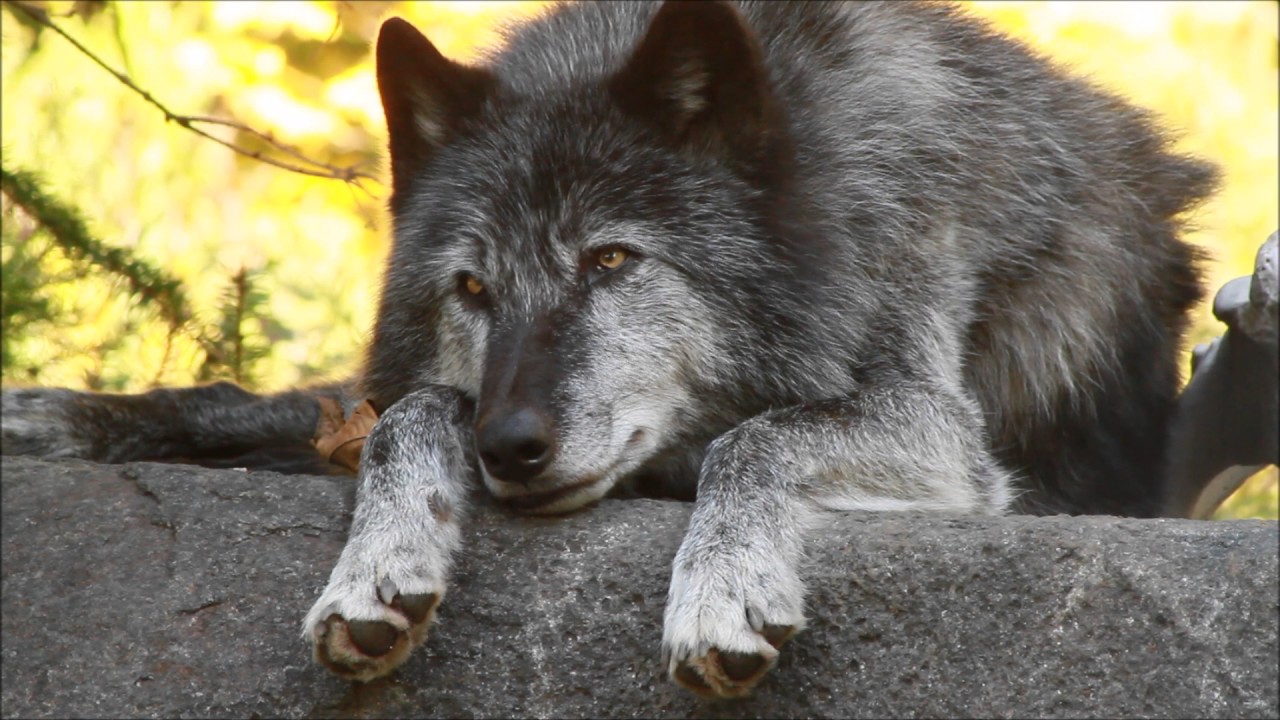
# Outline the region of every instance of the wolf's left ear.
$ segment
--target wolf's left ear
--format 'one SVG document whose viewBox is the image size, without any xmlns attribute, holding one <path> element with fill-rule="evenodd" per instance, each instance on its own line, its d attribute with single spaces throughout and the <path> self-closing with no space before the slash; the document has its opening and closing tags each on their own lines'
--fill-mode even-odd
<svg viewBox="0 0 1280 720">
<path fill-rule="evenodd" d="M 424 167 L 438 149 L 451 139 L 466 120 L 479 114 L 485 100 L 494 86 L 494 78 L 488 71 L 456 63 L 444 57 L 427 38 L 402 18 L 390 18 L 382 25 L 376 47 L 377 80 L 388 129 L 393 188 L 392 201 L 406 188 L 413 175 Z"/>
<path fill-rule="evenodd" d="M 669 0 L 658 10 L 647 31 L 625 66 L 610 80 L 610 91 L 621 110 L 655 127 L 664 138 L 683 149 L 731 160 L 758 159 L 769 139 L 774 116 L 772 99 L 760 44 L 736 8 L 727 2 L 677 2 Z"/>
</svg>

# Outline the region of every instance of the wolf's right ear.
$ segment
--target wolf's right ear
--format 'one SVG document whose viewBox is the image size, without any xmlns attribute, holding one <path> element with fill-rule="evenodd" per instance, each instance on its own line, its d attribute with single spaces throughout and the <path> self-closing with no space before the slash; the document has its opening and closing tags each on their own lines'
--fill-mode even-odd
<svg viewBox="0 0 1280 720">
<path fill-rule="evenodd" d="M 376 49 L 377 81 L 387 124 L 394 198 L 402 193 L 414 175 L 426 165 L 437 150 L 451 139 L 466 120 L 478 114 L 496 82 L 487 70 L 462 65 L 445 58 L 430 41 L 408 22 L 399 18 L 390 18 L 381 26 Z"/>
<path fill-rule="evenodd" d="M 710 155 L 748 167 L 760 160 L 776 133 L 778 120 L 759 41 L 739 11 L 730 3 L 719 1 L 667 1 L 659 8 L 629 60 L 610 81 L 610 91 L 617 105 L 626 113 L 651 126 L 670 144 L 698 155 Z"/>
</svg>

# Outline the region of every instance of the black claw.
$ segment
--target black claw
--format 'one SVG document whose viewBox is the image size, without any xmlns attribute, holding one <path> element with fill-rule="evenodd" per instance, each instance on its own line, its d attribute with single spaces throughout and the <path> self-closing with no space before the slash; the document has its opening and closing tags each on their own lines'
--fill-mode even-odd
<svg viewBox="0 0 1280 720">
<path fill-rule="evenodd" d="M 719 657 L 721 667 L 727 677 L 735 682 L 743 683 L 755 678 L 763 672 L 768 666 L 768 660 L 759 654 L 752 653 L 720 652 Z"/>
<path fill-rule="evenodd" d="M 422 623 L 438 602 L 438 595 L 434 593 L 426 594 L 404 595 L 397 594 L 391 603 L 392 607 L 401 610 L 410 621 L 416 625 Z"/>
<path fill-rule="evenodd" d="M 365 655 L 372 657 L 380 657 L 391 651 L 395 644 L 398 632 L 392 625 L 381 621 L 357 621 L 347 621 L 349 634 L 352 641 Z"/>
</svg>

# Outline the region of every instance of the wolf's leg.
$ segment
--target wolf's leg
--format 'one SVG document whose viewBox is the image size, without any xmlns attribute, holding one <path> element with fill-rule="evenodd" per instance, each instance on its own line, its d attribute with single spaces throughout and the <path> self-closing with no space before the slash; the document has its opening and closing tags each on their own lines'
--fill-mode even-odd
<svg viewBox="0 0 1280 720">
<path fill-rule="evenodd" d="M 712 442 L 702 467 L 695 509 L 676 559 L 664 621 L 663 658 L 674 680 L 702 694 L 727 697 L 745 694 L 773 665 L 780 645 L 803 626 L 803 585 L 798 574 L 805 536 L 825 510 L 919 510 L 971 513 L 999 513 L 1008 504 L 1008 478 L 987 452 L 977 403 L 944 387 L 902 379 L 867 388 L 853 396 L 772 411 L 752 419 Z"/>
<path fill-rule="evenodd" d="M 237 453 L 261 447 L 307 445 L 316 430 L 320 409 L 316 399 L 324 395 L 344 404 L 351 404 L 340 384 L 271 395 L 256 395 L 225 381 L 203 386 L 154 390 L 140 394 L 106 394 L 47 388 L 5 390 L 0 397 L 0 452 L 7 455 L 35 455 L 47 457 L 75 457 L 104 462 L 183 457 L 192 459 Z"/>
<path fill-rule="evenodd" d="M 340 677 L 365 681 L 384 675 L 404 661 L 412 649 L 422 643 L 444 592 L 452 555 L 460 541 L 460 525 L 467 497 L 468 479 L 474 475 L 469 403 L 455 390 L 433 385 L 406 396 L 382 414 L 366 442 L 361 459 L 356 505 L 348 541 L 322 594 L 305 618 L 302 636 L 313 644 L 316 659 Z"/>
</svg>

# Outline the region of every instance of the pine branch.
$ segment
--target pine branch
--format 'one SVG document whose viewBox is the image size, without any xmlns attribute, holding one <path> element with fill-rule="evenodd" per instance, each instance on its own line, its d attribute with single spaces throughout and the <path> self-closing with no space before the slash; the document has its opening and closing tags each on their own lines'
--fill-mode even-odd
<svg viewBox="0 0 1280 720">
<path fill-rule="evenodd" d="M 143 260 L 133 257 L 123 249 L 110 247 L 92 236 L 83 220 L 75 209 L 48 195 L 41 189 L 45 184 L 29 171 L 13 170 L 0 166 L 0 190 L 49 232 L 57 244 L 73 259 L 86 260 L 124 279 L 132 292 L 147 302 L 158 306 L 163 317 L 174 329 L 186 327 L 192 316 L 183 293 L 182 282 Z"/>
</svg>

